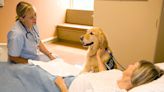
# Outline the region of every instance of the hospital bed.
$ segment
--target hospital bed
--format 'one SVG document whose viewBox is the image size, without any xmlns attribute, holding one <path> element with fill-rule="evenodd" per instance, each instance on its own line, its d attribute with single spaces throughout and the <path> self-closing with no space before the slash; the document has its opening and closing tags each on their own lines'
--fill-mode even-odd
<svg viewBox="0 0 164 92">
<path fill-rule="evenodd" d="M 60 92 L 56 85 L 51 81 L 50 77 L 51 75 L 70 76 L 77 76 L 70 86 L 69 92 L 118 92 L 118 91 L 114 89 L 112 91 L 110 86 L 109 86 L 111 82 L 107 82 L 107 80 L 111 80 L 108 78 L 112 78 L 109 76 L 114 75 L 121 76 L 122 72 L 118 70 L 115 70 L 118 72 L 108 73 L 110 71 L 106 71 L 97 73 L 88 73 L 79 75 L 81 68 L 79 65 L 71 65 L 66 63 L 61 59 L 56 59 L 55 61 L 48 62 L 36 61 L 30 60 L 31 64 L 26 65 L 18 64 L 17 65 L 8 63 L 1 62 L 0 65 L 0 92 Z M 134 88 L 127 92 L 164 92 L 163 83 L 164 85 L 164 76 L 163 76 L 158 79 L 150 83 L 139 86 Z M 159 63 L 157 65 L 164 69 L 164 63 Z M 76 85 L 77 83 L 81 85 L 80 87 Z"/>
</svg>

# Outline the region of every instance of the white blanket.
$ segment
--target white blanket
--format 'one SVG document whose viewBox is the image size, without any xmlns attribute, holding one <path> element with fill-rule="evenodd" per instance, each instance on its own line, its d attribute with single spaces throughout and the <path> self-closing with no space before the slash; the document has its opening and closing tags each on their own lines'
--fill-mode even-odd
<svg viewBox="0 0 164 92">
<path fill-rule="evenodd" d="M 48 72 L 53 75 L 66 76 L 70 76 L 71 75 L 75 76 L 79 74 L 81 70 L 80 66 L 76 65 L 69 64 L 65 62 L 60 58 L 55 58 L 57 59 L 48 62 L 38 61 L 32 60 L 28 60 L 31 64 L 38 65 L 39 66 Z"/>
</svg>

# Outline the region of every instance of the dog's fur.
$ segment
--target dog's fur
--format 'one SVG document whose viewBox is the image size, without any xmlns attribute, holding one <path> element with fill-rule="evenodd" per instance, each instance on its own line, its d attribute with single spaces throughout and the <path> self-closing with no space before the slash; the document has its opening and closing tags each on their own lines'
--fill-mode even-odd
<svg viewBox="0 0 164 92">
<path fill-rule="evenodd" d="M 87 60 L 85 64 L 82 72 L 99 72 L 98 66 L 98 62 L 96 58 L 97 49 L 98 50 L 100 48 L 105 50 L 101 53 L 101 60 L 103 63 L 107 62 L 110 58 L 109 52 L 112 50 L 109 50 L 107 39 L 105 35 L 101 29 L 97 27 L 94 27 L 92 28 L 88 30 L 87 29 L 86 35 L 85 33 L 82 37 L 81 35 L 81 41 L 83 45 L 83 46 L 87 46 L 88 48 L 87 56 Z"/>
</svg>

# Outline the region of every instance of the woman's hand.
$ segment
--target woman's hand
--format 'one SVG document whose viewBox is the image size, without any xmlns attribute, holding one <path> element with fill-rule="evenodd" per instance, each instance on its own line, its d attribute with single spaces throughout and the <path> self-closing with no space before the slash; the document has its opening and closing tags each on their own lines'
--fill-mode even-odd
<svg viewBox="0 0 164 92">
<path fill-rule="evenodd" d="M 48 56 L 50 59 L 51 60 L 57 59 L 50 53 Z"/>
<path fill-rule="evenodd" d="M 97 51 L 96 56 L 96 58 L 100 58 L 103 51 L 102 47 L 101 49 L 100 47 Z"/>
<path fill-rule="evenodd" d="M 99 71 L 105 71 L 106 69 L 104 64 L 101 59 L 101 54 L 105 51 L 101 48 L 99 48 L 96 54 L 96 59 L 97 57 Z"/>
<path fill-rule="evenodd" d="M 40 40 L 40 44 L 38 46 L 39 50 L 43 53 L 48 56 L 50 60 L 52 60 L 56 59 L 52 54 L 52 53 L 48 51 L 48 50 Z"/>
</svg>

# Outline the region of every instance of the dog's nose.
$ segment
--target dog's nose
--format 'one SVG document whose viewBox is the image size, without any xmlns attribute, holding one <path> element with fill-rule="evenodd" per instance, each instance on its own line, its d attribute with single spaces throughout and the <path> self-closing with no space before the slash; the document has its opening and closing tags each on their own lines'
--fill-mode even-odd
<svg viewBox="0 0 164 92">
<path fill-rule="evenodd" d="M 82 36 L 81 36 L 80 39 L 82 42 L 84 37 Z"/>
</svg>

